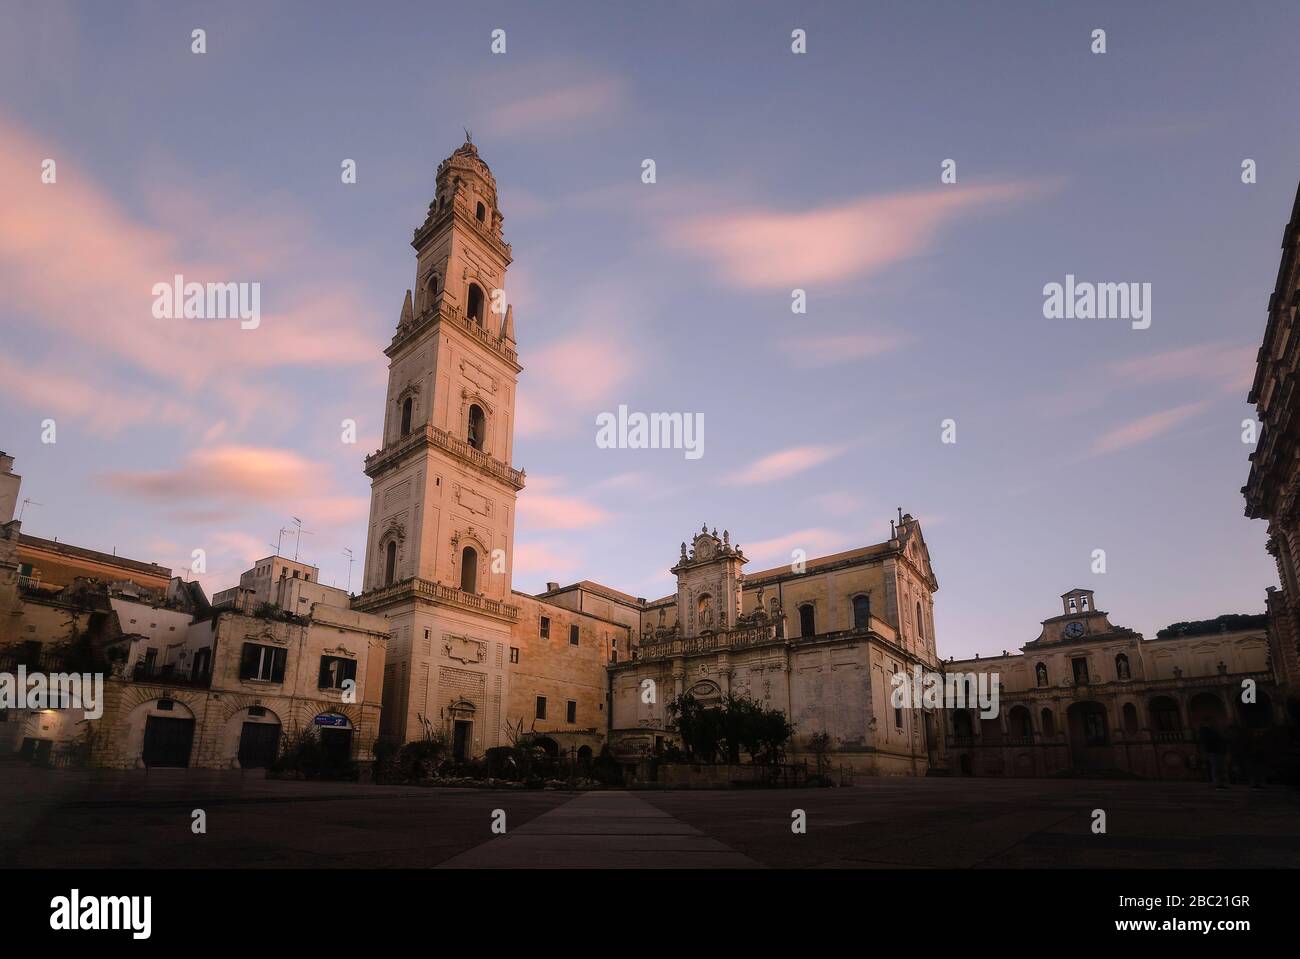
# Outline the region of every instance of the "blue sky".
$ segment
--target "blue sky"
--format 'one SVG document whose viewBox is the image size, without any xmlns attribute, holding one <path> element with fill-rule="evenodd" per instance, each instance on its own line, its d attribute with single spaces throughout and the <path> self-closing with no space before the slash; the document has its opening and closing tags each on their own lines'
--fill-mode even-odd
<svg viewBox="0 0 1300 959">
<path fill-rule="evenodd" d="M 1172 621 L 1259 610 L 1275 577 L 1262 524 L 1243 518 L 1245 399 L 1300 165 L 1300 135 L 1280 110 L 1298 14 L 1293 4 L 997 4 L 475 4 L 471 9 L 392 4 L 6 4 L 0 19 L 0 343 L 0 442 L 24 477 L 25 531 L 183 568 L 195 546 L 209 551 L 208 589 L 229 585 L 295 515 L 306 521 L 302 555 L 344 586 L 347 546 L 363 554 L 368 487 L 360 459 L 379 444 L 387 342 L 414 274 L 409 239 L 432 197 L 435 169 L 469 128 L 496 177 L 515 262 L 507 281 L 524 369 L 514 461 L 531 479 L 520 501 L 515 588 L 588 577 L 647 598 L 669 593 L 678 543 L 703 523 L 731 530 L 758 568 L 883 540 L 897 505 L 921 518 L 939 581 L 935 623 L 942 655 L 1009 650 L 1032 638 L 1068 587 L 1089 586 L 1115 621 L 1150 634 Z M 151 318 L 149 285 L 174 274 L 262 283 L 264 326 L 255 332 Z M 1097 282 L 1151 282 L 1154 320 L 1147 331 L 1120 320 L 1044 320 L 1042 287 L 1069 274 Z M 704 413 L 705 456 L 688 462 L 679 451 L 597 449 L 593 418 L 622 404 L 634 410 Z M 360 443 L 339 443 L 341 418 L 358 420 Z M 957 160 L 958 183 L 938 182 L 943 159 Z M 807 290 L 808 314 L 790 313 L 794 287 Z M 193 28 L 207 30 L 207 54 L 189 52 Z M 808 53 L 790 53 L 792 29 L 807 30 Z M 340 183 L 342 159 L 357 160 L 358 183 Z M 957 444 L 939 443 L 943 419 L 957 420 Z M 1241 184 L 1242 159 L 1258 162 L 1258 183 Z M 489 52 L 492 29 L 506 29 L 507 53 Z M 1107 30 L 1107 53 L 1091 54 L 1089 33 Z M 45 157 L 57 159 L 57 183 L 39 182 Z M 656 159 L 657 183 L 639 182 L 645 157 Z M 57 420 L 58 442 L 41 443 L 43 419 Z M 1096 548 L 1107 550 L 1107 573 L 1089 570 Z"/>
</svg>

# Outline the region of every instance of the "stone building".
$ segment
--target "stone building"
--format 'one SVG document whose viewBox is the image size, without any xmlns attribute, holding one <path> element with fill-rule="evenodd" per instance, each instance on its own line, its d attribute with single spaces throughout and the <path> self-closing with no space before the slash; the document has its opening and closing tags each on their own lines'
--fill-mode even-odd
<svg viewBox="0 0 1300 959">
<path fill-rule="evenodd" d="M 412 241 L 416 256 L 415 291 L 407 291 L 391 344 L 382 447 L 365 460 L 372 491 L 363 588 L 353 607 L 386 617 L 392 637 L 384 681 L 382 735 L 401 741 L 416 739 L 427 724 L 448 734 L 456 757 L 467 758 L 508 742 L 513 728 L 536 732 L 555 750 L 585 755 L 607 742 L 626 759 L 650 753 L 671 734 L 662 708 L 643 710 L 633 692 L 644 677 L 657 676 L 664 690 L 689 689 L 706 700 L 741 691 L 789 711 L 803 737 L 825 728 L 847 761 L 870 771 L 920 773 L 937 760 L 943 744 L 933 716 L 893 710 L 887 703 L 888 674 L 915 664 L 936 665 L 931 596 L 937 587 L 917 521 L 903 516 L 889 542 L 808 562 L 806 567 L 743 574 L 744 555 L 727 540 L 702 531 L 676 565 L 679 593 L 652 603 L 588 581 L 529 597 L 510 589 L 515 507 L 526 478 L 512 463 L 516 386 L 520 371 L 513 312 L 502 294 L 512 252 L 503 239 L 496 181 L 468 140 L 438 167 L 435 199 Z"/>
<path fill-rule="evenodd" d="M 261 604 L 269 604 L 291 613 L 307 612 L 316 602 L 347 609 L 350 602 L 349 594 L 344 590 L 319 583 L 319 569 L 313 565 L 273 555 L 256 561 L 253 567 L 241 574 L 239 585 L 215 592 L 211 601 L 213 606 L 233 604 L 246 609 L 255 608 Z"/>
<path fill-rule="evenodd" d="M 210 768 L 255 768 L 269 765 L 280 745 L 306 730 L 313 730 L 327 750 L 363 763 L 368 762 L 379 725 L 381 676 L 388 637 L 383 619 L 344 608 L 315 604 L 307 615 L 256 614 L 222 606 L 187 626 L 185 654 L 174 669 L 124 670 L 106 685 L 106 703 L 95 750 L 95 765 L 124 767 L 191 766 Z"/>
<path fill-rule="evenodd" d="M 791 758 L 801 758 L 813 733 L 830 733 L 835 762 L 865 773 L 921 775 L 943 765 L 943 744 L 938 717 L 932 709 L 895 709 L 891 701 L 891 677 L 918 667 L 929 672 L 938 667 L 933 621 L 933 594 L 938 587 L 918 520 L 903 514 L 886 543 L 746 575 L 743 569 L 747 559 L 725 530 L 721 538 L 704 527 L 682 549 L 673 571 L 679 581 L 676 595 L 644 604 L 638 638 L 630 658 L 609 664 L 612 705 L 610 737 L 615 755 L 626 761 L 656 753 L 676 738 L 666 707 L 673 698 L 686 692 L 707 705 L 730 694 L 743 695 L 784 712 L 796 728 Z"/>
<path fill-rule="evenodd" d="M 1070 772 L 1123 773 L 1162 779 L 1203 778 L 1195 733 L 1206 724 L 1223 733 L 1234 724 L 1257 730 L 1285 721 L 1269 662 L 1265 616 L 1239 616 L 1195 624 L 1177 624 L 1149 641 L 1131 629 L 1111 624 L 1108 613 L 1096 608 L 1092 590 L 1074 589 L 1061 596 L 1062 612 L 1043 621 L 1040 634 L 1017 653 L 943 663 L 945 672 L 996 675 L 999 682 L 999 715 L 987 718 L 968 708 L 943 711 L 951 772 L 958 775 L 1001 776 L 1039 776 Z M 1254 703 L 1243 702 L 1243 683 L 1252 686 Z"/>
<path fill-rule="evenodd" d="M 81 708 L 0 709 L 0 751 L 20 751 L 41 761 L 76 761 L 111 767 L 190 766 L 232 768 L 267 766 L 281 743 L 306 729 L 319 729 L 323 744 L 356 761 L 368 762 L 379 725 L 381 682 L 388 632 L 385 620 L 348 608 L 346 595 L 336 589 L 292 613 L 256 602 L 252 590 L 213 610 L 198 584 L 173 577 L 162 591 L 123 578 L 107 582 L 79 576 L 62 588 L 16 575 L 16 536 L 0 537 L 0 602 L 4 602 L 7 569 L 14 568 L 13 642 L 0 643 L 0 673 L 96 673 L 103 677 L 102 716 L 88 719 Z M 280 584 L 282 592 L 299 599 L 301 590 Z M 69 546 L 72 557 L 95 552 Z M 17 532 L 17 520 L 0 527 Z"/>
<path fill-rule="evenodd" d="M 392 342 L 388 345 L 389 377 L 381 448 L 365 460 L 373 488 L 362 592 L 353 608 L 386 617 L 392 638 L 384 680 L 383 735 L 403 742 L 418 737 L 427 724 L 448 733 L 455 757 L 468 758 L 509 742 L 510 729 L 543 730 L 556 748 L 591 749 L 603 739 L 605 702 L 600 672 L 606 657 L 602 645 L 608 624 L 596 617 L 560 608 L 547 612 L 545 601 L 514 593 L 510 587 L 516 496 L 525 486 L 525 473 L 511 465 L 517 377 L 522 370 L 515 349 L 514 317 L 503 292 L 512 251 L 503 238 L 495 178 L 468 140 L 437 168 L 436 196 L 411 242 L 416 254 L 415 292 L 407 291 Z"/>
<path fill-rule="evenodd" d="M 1300 332 L 1297 328 L 1297 310 L 1300 306 L 1300 188 L 1282 238 L 1282 254 L 1274 291 L 1269 299 L 1267 324 L 1248 401 L 1256 405 L 1260 427 L 1244 492 L 1247 516 L 1268 521 L 1268 551 L 1276 559 L 1281 587 L 1268 589 L 1269 636 L 1274 668 L 1294 716 L 1300 717 L 1300 495 L 1300 464 L 1296 455 L 1300 445 L 1300 397 L 1296 393 L 1300 360 Z"/>
</svg>

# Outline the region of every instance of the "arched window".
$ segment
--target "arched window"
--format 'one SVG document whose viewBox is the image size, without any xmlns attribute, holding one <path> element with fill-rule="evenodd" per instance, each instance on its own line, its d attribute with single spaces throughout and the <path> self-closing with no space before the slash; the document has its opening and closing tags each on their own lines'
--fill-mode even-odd
<svg viewBox="0 0 1300 959">
<path fill-rule="evenodd" d="M 1127 656 L 1121 652 L 1115 658 L 1116 675 L 1118 680 L 1127 680 L 1131 678 L 1129 663 Z"/>
<path fill-rule="evenodd" d="M 484 320 L 484 295 L 482 289 L 476 284 L 470 283 L 468 291 L 466 313 L 467 317 L 482 327 Z"/>
<path fill-rule="evenodd" d="M 854 629 L 865 629 L 869 628 L 870 616 L 870 604 L 869 597 L 865 595 L 853 596 L 853 625 Z"/>
<path fill-rule="evenodd" d="M 1125 703 L 1122 711 L 1124 731 L 1127 737 L 1136 737 L 1138 733 L 1138 716 L 1136 708 L 1132 703 Z"/>
<path fill-rule="evenodd" d="M 1012 737 L 1023 740 L 1028 740 L 1032 738 L 1032 728 L 1030 714 L 1027 708 L 1018 705 L 1012 708 L 1008 715 L 1009 732 Z"/>
<path fill-rule="evenodd" d="M 799 607 L 800 627 L 800 635 L 805 637 L 816 635 L 815 614 L 814 606 L 810 603 L 806 603 Z"/>
<path fill-rule="evenodd" d="M 480 406 L 474 404 L 469 407 L 467 430 L 467 441 L 472 448 L 482 451 L 485 438 L 485 414 Z"/>
<path fill-rule="evenodd" d="M 462 550 L 461 565 L 461 583 L 460 588 L 463 592 L 476 593 L 478 565 L 478 557 L 477 552 L 472 546 L 467 546 Z"/>
<path fill-rule="evenodd" d="M 436 295 L 439 291 L 439 279 L 438 274 L 434 273 L 429 276 L 427 287 L 428 291 L 431 295 Z"/>
<path fill-rule="evenodd" d="M 1050 708 L 1043 708 L 1041 716 L 1043 735 L 1053 737 L 1056 735 L 1055 728 L 1054 714 Z"/>
<path fill-rule="evenodd" d="M 396 541 L 390 541 L 387 546 L 385 551 L 384 582 L 385 586 L 391 585 L 394 581 L 396 570 L 396 560 L 397 546 Z"/>
<path fill-rule="evenodd" d="M 407 397 L 402 405 L 401 428 L 401 436 L 405 438 L 411 431 L 413 408 L 413 397 Z"/>
<path fill-rule="evenodd" d="M 923 642 L 925 638 L 924 633 L 924 620 L 923 620 L 921 604 L 917 601 L 916 608 L 916 633 L 919 640 Z"/>
<path fill-rule="evenodd" d="M 1046 665 L 1040 662 L 1035 666 L 1036 682 L 1037 687 L 1044 687 L 1048 686 L 1048 673 Z"/>
<path fill-rule="evenodd" d="M 486 210 L 485 206 L 482 202 L 478 202 L 476 208 L 476 219 L 481 222 L 484 222 L 486 218 Z"/>
</svg>

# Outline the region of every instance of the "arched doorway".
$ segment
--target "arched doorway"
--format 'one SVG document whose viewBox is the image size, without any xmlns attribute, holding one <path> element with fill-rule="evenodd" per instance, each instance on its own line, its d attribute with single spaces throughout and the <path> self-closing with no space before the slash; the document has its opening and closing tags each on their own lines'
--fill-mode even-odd
<svg viewBox="0 0 1300 959">
<path fill-rule="evenodd" d="M 1191 725 L 1194 730 L 1199 730 L 1204 726 L 1208 726 L 1222 733 L 1226 730 L 1227 716 L 1225 707 L 1221 699 L 1213 693 L 1204 692 L 1196 695 L 1188 702 L 1188 709 Z"/>
<path fill-rule="evenodd" d="M 1041 713 L 1041 721 L 1043 736 L 1046 738 L 1056 738 L 1055 717 L 1051 708 L 1044 708 Z"/>
<path fill-rule="evenodd" d="M 241 769 L 266 768 L 272 765 L 278 753 L 281 736 L 281 722 L 277 715 L 264 707 L 252 706 L 241 710 L 232 717 L 231 724 L 238 724 L 239 736 L 237 757 Z"/>
<path fill-rule="evenodd" d="M 1150 721 L 1153 738 L 1158 742 L 1172 742 L 1182 739 L 1181 718 L 1177 702 L 1173 698 L 1166 696 L 1155 696 L 1149 702 Z"/>
<path fill-rule="evenodd" d="M 1013 740 L 1022 741 L 1032 741 L 1032 727 L 1030 714 L 1027 708 L 1021 705 L 1017 705 L 1012 708 L 1008 714 L 1009 735 Z"/>
<path fill-rule="evenodd" d="M 1105 708 L 1095 700 L 1073 703 L 1067 710 L 1067 727 L 1072 760 L 1076 769 L 1089 770 L 1103 769 L 1110 765 L 1109 732 Z"/>
<path fill-rule="evenodd" d="M 460 700 L 452 704 L 449 712 L 452 725 L 452 756 L 458 762 L 466 761 L 473 756 L 473 727 L 476 710 L 475 704 L 466 700 Z"/>
<path fill-rule="evenodd" d="M 145 767 L 188 767 L 193 745 L 195 725 L 194 715 L 185 704 L 169 699 L 158 699 L 136 708 L 143 711 L 144 721 L 141 757 Z"/>
<path fill-rule="evenodd" d="M 1238 709 L 1242 723 L 1246 728 L 1254 730 L 1266 728 L 1272 725 L 1271 702 L 1267 694 L 1260 690 L 1256 690 L 1256 702 L 1252 703 L 1238 702 Z"/>
</svg>

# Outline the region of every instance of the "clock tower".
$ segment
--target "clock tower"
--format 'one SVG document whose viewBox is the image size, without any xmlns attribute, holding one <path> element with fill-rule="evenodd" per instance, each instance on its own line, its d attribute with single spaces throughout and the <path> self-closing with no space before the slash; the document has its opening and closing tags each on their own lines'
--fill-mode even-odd
<svg viewBox="0 0 1300 959">
<path fill-rule="evenodd" d="M 391 636 L 385 677 L 381 734 L 408 742 L 429 726 L 447 732 L 456 754 L 467 759 L 501 743 L 508 678 L 503 661 L 519 611 L 510 601 L 515 505 L 526 476 L 511 464 L 518 363 L 512 312 L 503 292 L 512 249 L 504 240 L 495 179 L 468 136 L 465 143 L 437 167 L 436 193 L 423 224 L 414 231 L 415 289 L 406 291 L 393 339 L 385 351 L 390 363 L 381 448 L 364 461 L 372 487 L 363 589 L 353 606 L 388 618 Z"/>
<path fill-rule="evenodd" d="M 1136 634 L 1128 628 L 1115 626 L 1110 623 L 1107 613 L 1096 609 L 1093 590 L 1075 588 L 1061 595 L 1063 613 L 1042 621 L 1042 630 L 1036 639 L 1026 644 L 1025 649 L 1060 643 L 1072 643 L 1102 639 L 1125 638 Z"/>
</svg>

